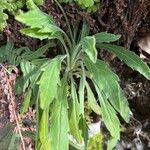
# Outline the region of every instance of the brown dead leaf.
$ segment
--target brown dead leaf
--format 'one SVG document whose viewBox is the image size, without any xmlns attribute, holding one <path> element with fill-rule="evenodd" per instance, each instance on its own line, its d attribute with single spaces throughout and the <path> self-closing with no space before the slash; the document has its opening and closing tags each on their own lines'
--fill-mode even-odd
<svg viewBox="0 0 150 150">
<path fill-rule="evenodd" d="M 146 34 L 138 41 L 138 45 L 140 49 L 140 57 L 146 59 L 144 58 L 150 59 L 150 33 L 147 34 Z"/>
</svg>

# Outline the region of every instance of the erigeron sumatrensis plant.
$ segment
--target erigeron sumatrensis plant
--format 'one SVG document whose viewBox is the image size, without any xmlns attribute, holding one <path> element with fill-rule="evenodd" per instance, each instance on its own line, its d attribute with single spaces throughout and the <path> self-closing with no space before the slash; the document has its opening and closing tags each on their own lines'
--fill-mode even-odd
<svg viewBox="0 0 150 150">
<path fill-rule="evenodd" d="M 111 44 L 110 43 L 119 39 L 121 35 L 116 35 L 105 32 L 101 32 L 94 35 L 89 35 L 90 31 L 89 26 L 83 21 L 82 29 L 78 29 L 78 31 L 73 31 L 63 10 L 57 1 L 56 1 L 63 13 L 67 23 L 69 32 L 67 33 L 57 26 L 53 18 L 40 10 L 36 6 L 33 10 L 23 13 L 16 17 L 17 20 L 28 26 L 20 31 L 28 36 L 42 40 L 44 39 L 55 40 L 61 44 L 61 54 L 51 59 L 42 57 L 37 59 L 33 55 L 31 60 L 24 60 L 21 64 L 21 68 L 23 72 L 23 77 L 24 85 L 23 89 L 28 89 L 27 96 L 28 105 L 30 100 L 35 100 L 37 107 L 37 128 L 36 149 L 45 150 L 69 150 L 69 144 L 73 145 L 77 149 L 86 149 L 88 141 L 88 127 L 85 119 L 84 104 L 86 98 L 93 111 L 100 115 L 110 133 L 111 137 L 108 143 L 107 149 L 109 150 L 113 149 L 120 138 L 121 125 L 117 115 L 119 113 L 122 118 L 128 123 L 130 118 L 130 111 L 128 103 L 119 84 L 120 80 L 118 76 L 111 70 L 106 62 L 97 58 L 97 51 L 100 49 L 104 49 L 114 54 L 125 63 L 132 68 L 144 75 L 148 79 L 150 79 L 150 69 L 136 54 L 122 47 Z M 92 82 L 94 89 L 93 89 L 88 81 Z M 95 89 L 97 96 L 97 98 L 93 92 Z M 74 144 L 73 141 L 77 141 Z"/>
</svg>

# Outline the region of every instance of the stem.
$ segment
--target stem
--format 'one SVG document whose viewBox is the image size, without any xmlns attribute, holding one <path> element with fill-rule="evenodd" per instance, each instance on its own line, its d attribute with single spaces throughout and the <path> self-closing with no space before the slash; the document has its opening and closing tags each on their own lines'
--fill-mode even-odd
<svg viewBox="0 0 150 150">
<path fill-rule="evenodd" d="M 79 59 L 76 57 L 80 55 L 77 54 L 81 51 L 79 51 L 80 49 L 81 43 L 79 43 L 74 50 L 72 54 L 71 61 L 71 67 L 73 68 L 74 65 L 77 59 Z"/>
<path fill-rule="evenodd" d="M 63 39 L 59 39 L 62 44 L 63 45 L 67 55 L 67 61 L 68 71 L 70 68 L 70 54 L 65 42 L 64 41 Z"/>
<path fill-rule="evenodd" d="M 73 32 L 72 34 L 71 26 L 70 25 L 67 17 L 66 14 L 63 9 L 59 2 L 56 0 L 55 1 L 62 12 L 64 16 L 69 30 L 70 36 L 71 39 L 74 44 Z"/>
</svg>

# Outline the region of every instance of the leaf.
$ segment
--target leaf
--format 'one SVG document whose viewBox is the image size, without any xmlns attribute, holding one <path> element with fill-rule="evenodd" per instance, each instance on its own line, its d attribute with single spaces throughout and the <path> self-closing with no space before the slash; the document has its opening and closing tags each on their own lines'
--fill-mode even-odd
<svg viewBox="0 0 150 150">
<path fill-rule="evenodd" d="M 34 9 L 34 10 L 29 11 L 25 13 L 19 14 L 21 15 L 16 16 L 16 20 L 17 20 L 27 25 L 28 26 L 30 26 L 32 28 L 42 28 L 48 26 L 50 24 L 56 25 L 55 24 L 55 22 L 52 17 L 43 12 L 38 9 Z"/>
<path fill-rule="evenodd" d="M 108 67 L 105 62 L 98 60 L 94 65 L 88 58 L 87 60 L 86 58 L 85 63 L 87 67 L 87 68 L 92 76 L 91 79 L 92 80 L 97 84 L 99 89 L 104 92 L 107 98 L 113 106 L 121 115 L 126 122 L 129 122 L 129 120 L 130 114 L 129 116 L 130 111 L 127 100 L 126 99 L 118 83 L 119 79 L 117 75 L 112 72 Z"/>
<path fill-rule="evenodd" d="M 32 91 L 30 88 L 27 93 L 23 102 L 23 107 L 22 105 L 21 113 L 26 113 L 29 107 L 30 103 L 30 102 Z"/>
<path fill-rule="evenodd" d="M 97 94 L 98 92 L 99 99 L 101 106 L 101 110 L 102 118 L 104 122 L 112 137 L 113 138 L 109 141 L 108 145 L 107 150 L 112 150 L 115 146 L 117 143 L 117 142 L 120 138 L 120 131 L 121 131 L 120 127 L 120 123 L 118 117 L 117 118 L 116 113 L 113 107 L 111 106 L 103 92 L 98 88 L 99 85 L 98 84 L 94 82 L 96 88 Z"/>
<path fill-rule="evenodd" d="M 108 51 L 113 53 L 117 55 L 117 57 L 125 62 L 128 66 L 137 71 L 147 78 L 148 79 L 150 80 L 150 68 L 145 64 L 147 63 L 144 63 L 140 57 L 133 52 L 130 51 L 120 46 L 118 46 L 110 44 L 99 44 L 99 47 L 107 50 Z"/>
<path fill-rule="evenodd" d="M 90 7 L 94 5 L 94 0 L 78 0 L 78 2 L 81 6 L 82 5 L 86 7 Z M 75 1 L 76 1 L 77 0 L 75 0 Z"/>
<path fill-rule="evenodd" d="M 59 56 L 57 57 L 53 58 L 55 59 L 50 60 L 48 65 L 44 68 L 44 71 L 39 82 L 40 101 L 40 106 L 43 110 L 44 109 L 47 107 L 49 107 L 49 104 L 52 103 L 52 102 L 56 96 L 57 92 L 58 84 L 60 84 L 60 69 L 62 60 L 66 57 L 62 56 Z"/>
<path fill-rule="evenodd" d="M 106 43 L 108 43 L 116 41 L 120 39 L 121 35 L 117 35 L 105 32 L 102 32 L 98 33 L 94 35 L 96 39 L 96 42 L 97 44 L 105 42 Z"/>
<path fill-rule="evenodd" d="M 83 22 L 81 35 L 80 39 L 82 40 L 83 38 L 89 35 L 89 31 L 90 31 L 89 25 L 85 22 Z"/>
<path fill-rule="evenodd" d="M 82 139 L 81 132 L 79 129 L 79 122 L 80 116 L 79 118 L 80 114 L 80 106 L 78 102 L 78 99 L 74 83 L 72 81 L 71 86 L 71 98 L 72 98 L 69 104 L 70 104 L 69 108 L 69 112 L 70 118 L 69 116 L 70 120 L 69 118 L 70 131 L 71 135 L 75 138 L 78 143 L 80 144 L 82 143 Z"/>
<path fill-rule="evenodd" d="M 20 65 L 21 66 L 21 70 L 23 73 L 23 77 L 20 81 L 20 85 L 18 82 L 18 86 L 22 89 L 23 93 L 25 90 L 29 85 L 30 83 L 31 88 L 33 87 L 37 80 L 41 72 L 38 67 L 39 66 L 37 66 L 31 62 L 27 61 L 22 61 Z M 23 81 L 23 85 L 22 83 Z"/>
<path fill-rule="evenodd" d="M 79 128 L 82 132 L 82 136 L 84 139 L 84 144 L 85 150 L 87 148 L 88 138 L 89 140 L 88 130 L 88 126 L 86 120 L 83 116 L 84 115 L 81 115 L 79 123 Z"/>
<path fill-rule="evenodd" d="M 52 34 L 48 33 L 42 33 L 38 32 L 39 30 L 39 28 L 23 28 L 25 29 L 21 29 L 21 33 L 22 33 L 33 38 L 37 38 L 41 40 L 46 39 Z"/>
<path fill-rule="evenodd" d="M 93 93 L 88 83 L 86 82 L 87 95 L 88 103 L 89 106 L 96 114 L 101 115 L 101 111 L 100 107 L 97 102 Z"/>
<path fill-rule="evenodd" d="M 39 110 L 42 111 L 39 125 L 39 137 L 40 141 L 42 144 L 42 148 L 45 150 L 50 150 L 51 148 L 51 143 L 49 135 L 49 107 L 47 107 L 43 110 Z"/>
<path fill-rule="evenodd" d="M 18 148 L 20 144 L 20 138 L 19 134 L 15 133 L 13 133 L 8 147 L 8 150 L 13 150 Z"/>
<path fill-rule="evenodd" d="M 39 49 L 32 53 L 27 56 L 25 56 L 27 57 L 23 59 L 26 59 L 31 60 L 35 59 L 46 56 L 44 54 L 49 48 L 54 46 L 54 43 L 49 43 L 51 42 L 48 43 L 45 45 L 39 48 Z"/>
<path fill-rule="evenodd" d="M 68 112 L 67 95 L 67 79 L 65 78 L 63 78 L 61 82 L 61 86 L 58 87 L 58 92 L 57 97 L 54 103 L 51 107 L 51 118 L 50 135 L 51 139 L 52 147 L 53 150 L 68 150 L 69 148 L 69 140 L 68 135 L 69 129 Z"/>
<path fill-rule="evenodd" d="M 97 51 L 95 45 L 96 44 L 95 37 L 93 36 L 88 36 L 84 38 L 82 42 L 82 49 L 86 52 L 88 56 L 91 60 L 92 61 L 95 63 L 97 59 Z"/>
<path fill-rule="evenodd" d="M 79 88 L 79 92 L 78 90 L 79 95 L 80 107 L 80 111 L 83 116 L 84 116 L 84 99 L 85 101 L 84 97 L 85 91 L 84 92 L 85 88 L 85 80 L 86 82 L 85 73 L 85 69 L 82 62 L 81 63 L 81 71 L 82 69 L 81 74 Z"/>
<path fill-rule="evenodd" d="M 55 25 L 50 24 L 46 26 L 45 26 L 38 31 L 40 33 L 52 33 L 53 34 L 57 32 L 63 32 L 60 28 Z"/>
</svg>

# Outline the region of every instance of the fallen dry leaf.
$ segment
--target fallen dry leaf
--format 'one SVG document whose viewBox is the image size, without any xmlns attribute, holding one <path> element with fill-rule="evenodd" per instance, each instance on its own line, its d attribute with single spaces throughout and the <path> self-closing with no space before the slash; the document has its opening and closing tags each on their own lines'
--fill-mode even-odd
<svg viewBox="0 0 150 150">
<path fill-rule="evenodd" d="M 138 45 L 140 49 L 140 53 L 141 51 L 140 56 L 140 57 L 146 59 L 144 58 L 150 59 L 150 33 L 146 33 L 148 34 L 144 34 L 146 35 L 144 36 L 138 41 Z"/>
</svg>

